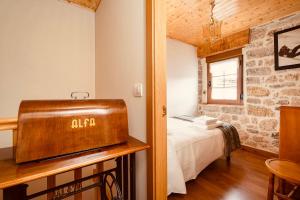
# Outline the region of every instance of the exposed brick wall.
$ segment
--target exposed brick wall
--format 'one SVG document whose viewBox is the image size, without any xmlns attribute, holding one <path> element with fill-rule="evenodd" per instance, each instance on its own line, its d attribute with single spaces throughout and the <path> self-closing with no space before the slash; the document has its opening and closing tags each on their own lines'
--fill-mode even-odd
<svg viewBox="0 0 300 200">
<path fill-rule="evenodd" d="M 216 117 L 224 121 L 232 123 L 238 130 L 243 144 L 248 146 L 276 153 L 278 152 L 279 122 L 280 114 L 278 108 L 282 105 L 300 106 L 300 68 L 287 70 L 275 71 L 274 66 L 274 45 L 273 32 L 295 26 L 300 24 L 300 13 L 286 18 L 277 20 L 261 26 L 252 28 L 250 36 L 250 44 L 243 49 L 244 63 L 244 106 L 214 105 L 201 104 L 201 96 L 199 96 L 199 113 Z M 199 88 L 199 94 L 202 93 L 202 68 L 199 63 Z"/>
</svg>

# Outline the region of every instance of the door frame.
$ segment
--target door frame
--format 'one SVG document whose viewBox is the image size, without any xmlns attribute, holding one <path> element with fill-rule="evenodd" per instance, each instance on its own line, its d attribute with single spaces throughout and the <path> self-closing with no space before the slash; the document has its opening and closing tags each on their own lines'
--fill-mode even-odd
<svg viewBox="0 0 300 200">
<path fill-rule="evenodd" d="M 166 18 L 166 13 L 165 0 L 146 0 L 146 49 L 147 65 L 146 69 L 147 89 L 147 142 L 151 147 L 147 154 L 147 200 L 162 200 L 167 199 L 167 145 L 166 98 Z"/>
</svg>

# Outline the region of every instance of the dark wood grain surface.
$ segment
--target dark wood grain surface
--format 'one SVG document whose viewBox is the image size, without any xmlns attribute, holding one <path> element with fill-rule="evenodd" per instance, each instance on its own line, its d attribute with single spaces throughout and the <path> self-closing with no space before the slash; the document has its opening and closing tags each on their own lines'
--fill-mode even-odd
<svg viewBox="0 0 300 200">
<path fill-rule="evenodd" d="M 19 110 L 16 151 L 16 162 L 18 163 L 47 158 L 100 147 L 126 142 L 128 138 L 128 119 L 126 106 L 124 100 L 96 100 L 45 100 L 23 101 L 20 106 Z"/>
<path fill-rule="evenodd" d="M 300 107 L 294 107 L 284 106 L 280 108 L 280 137 L 279 154 L 279 158 L 281 159 L 285 159 L 300 163 Z"/>
<path fill-rule="evenodd" d="M 219 159 L 211 164 L 206 169 L 202 171 L 196 179 L 186 183 L 187 187 L 187 195 L 173 194 L 168 197 L 168 200 L 264 200 L 267 198 L 268 182 L 269 172 L 265 165 L 265 161 L 267 158 L 253 153 L 242 150 L 239 150 L 232 153 L 231 164 L 228 166 L 225 159 Z"/>
<path fill-rule="evenodd" d="M 0 160 L 0 189 L 6 188 L 12 186 L 45 177 L 72 170 L 94 164 L 112 159 L 121 156 L 150 148 L 148 147 L 150 146 L 132 137 L 129 137 L 128 141 L 129 142 L 102 148 L 93 151 L 54 159 L 50 160 L 46 160 L 39 162 L 36 161 L 28 163 L 22 164 L 16 164 L 13 158 L 4 160 Z"/>
</svg>

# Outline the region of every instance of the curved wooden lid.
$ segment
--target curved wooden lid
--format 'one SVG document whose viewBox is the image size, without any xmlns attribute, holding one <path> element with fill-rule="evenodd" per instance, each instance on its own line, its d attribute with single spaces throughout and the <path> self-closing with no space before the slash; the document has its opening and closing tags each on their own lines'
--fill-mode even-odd
<svg viewBox="0 0 300 200">
<path fill-rule="evenodd" d="M 273 159 L 267 159 L 265 163 L 271 173 L 272 173 L 278 177 L 284 179 L 293 183 L 298 184 L 300 185 L 300 164 L 292 162 L 287 160 Z"/>
<path fill-rule="evenodd" d="M 16 142 L 16 162 L 20 163 L 49 158 L 88 150 L 111 145 L 127 142 L 129 134 L 127 108 L 124 100 L 118 99 L 90 99 L 86 100 L 32 100 L 22 101 L 19 108 L 18 122 Z"/>
</svg>

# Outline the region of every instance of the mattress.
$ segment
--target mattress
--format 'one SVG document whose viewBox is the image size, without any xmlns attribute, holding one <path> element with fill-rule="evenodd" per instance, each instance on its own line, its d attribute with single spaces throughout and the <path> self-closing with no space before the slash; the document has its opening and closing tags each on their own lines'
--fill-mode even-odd
<svg viewBox="0 0 300 200">
<path fill-rule="evenodd" d="M 212 162 L 224 155 L 224 143 L 223 134 L 221 130 L 217 128 L 209 130 L 205 130 L 195 124 L 195 123 L 173 118 L 168 118 L 167 124 L 167 128 L 168 136 L 167 135 L 168 143 L 168 194 L 177 193 L 186 194 L 186 189 L 185 182 L 196 178 L 199 173 Z"/>
</svg>

